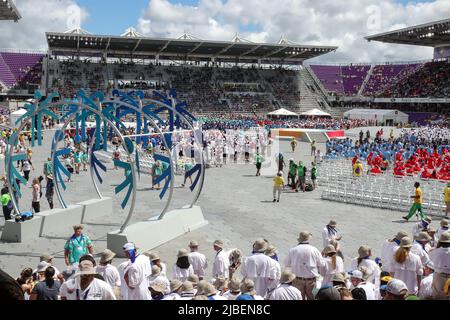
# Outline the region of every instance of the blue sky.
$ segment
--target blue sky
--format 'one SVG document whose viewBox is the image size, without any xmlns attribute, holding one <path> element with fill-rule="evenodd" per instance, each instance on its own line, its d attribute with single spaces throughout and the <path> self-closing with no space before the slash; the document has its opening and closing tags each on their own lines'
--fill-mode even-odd
<svg viewBox="0 0 450 320">
<path fill-rule="evenodd" d="M 125 4 L 121 1 L 101 0 L 76 0 L 79 5 L 83 7 L 89 12 L 90 16 L 86 22 L 81 26 L 92 33 L 118 35 L 123 33 L 125 29 L 131 26 L 136 26 L 137 22 L 143 11 L 147 6 L 150 0 L 132 0 Z M 240 32 L 255 32 L 260 31 L 260 27 L 257 25 L 240 25 Z M 198 0 L 170 0 L 171 3 L 193 6 L 198 5 Z M 432 2 L 435 0 L 422 0 L 418 1 L 404 0 L 394 0 L 405 5 L 409 3 Z"/>
</svg>

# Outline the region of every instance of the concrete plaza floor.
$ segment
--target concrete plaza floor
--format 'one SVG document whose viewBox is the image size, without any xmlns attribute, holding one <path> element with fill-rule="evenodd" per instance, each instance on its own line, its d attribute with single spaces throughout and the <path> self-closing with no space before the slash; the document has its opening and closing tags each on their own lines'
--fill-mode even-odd
<svg viewBox="0 0 450 320">
<path fill-rule="evenodd" d="M 320 171 L 319 167 L 319 188 L 313 192 L 297 193 L 286 190 L 282 195 L 280 203 L 272 203 L 272 177 L 255 177 L 256 170 L 254 164 L 229 164 L 223 167 L 207 169 L 204 188 L 198 203 L 201 207 L 208 225 L 171 241 L 154 249 L 159 252 L 163 261 L 167 263 L 170 275 L 178 250 L 186 247 L 192 238 L 199 242 L 201 252 L 205 253 L 210 263 L 209 274 L 214 256 L 212 244 L 215 239 L 223 239 L 226 249 L 239 248 L 246 254 L 250 254 L 253 242 L 262 236 L 278 248 L 280 261 L 283 262 L 289 248 L 296 245 L 299 232 L 308 229 L 313 235 L 312 244 L 322 249 L 322 230 L 331 218 L 335 218 L 342 236 L 341 245 L 345 258 L 345 267 L 350 268 L 350 258 L 357 256 L 357 250 L 360 245 L 366 244 L 372 247 L 374 257 L 379 255 L 383 241 L 394 236 L 400 230 L 411 232 L 414 223 L 404 223 L 401 218 L 404 213 L 337 203 L 321 200 Z M 36 268 L 41 253 L 46 252 L 55 255 L 55 264 L 60 270 L 64 269 L 63 249 L 65 241 L 72 235 L 71 225 L 61 226 L 60 234 L 56 237 L 43 237 L 28 243 L 0 243 L 0 268 L 16 278 L 24 267 Z M 127 212 L 118 209 L 124 195 L 114 196 L 113 189 L 123 180 L 123 171 L 112 170 L 112 164 L 108 164 L 108 173 L 104 184 L 100 187 L 103 194 L 114 198 L 115 212 L 109 221 L 100 220 L 85 224 L 85 233 L 93 239 L 96 258 L 106 247 L 106 233 L 118 229 L 125 219 Z M 136 212 L 133 222 L 150 218 L 158 213 L 165 204 L 157 198 L 157 191 L 150 190 L 150 178 L 143 175 L 138 186 Z M 68 204 L 97 198 L 88 173 L 75 175 L 73 182 L 69 183 L 65 194 Z M 50 136 L 46 136 L 44 146 L 35 149 L 33 157 L 36 172 L 31 172 L 33 177 L 42 174 L 42 166 L 49 153 Z M 173 209 L 190 203 L 192 196 L 188 189 L 176 187 L 175 191 Z M 292 157 L 309 164 L 311 161 L 309 144 L 300 143 L 295 155 L 285 152 L 286 160 Z M 24 206 L 23 210 L 31 208 L 31 181 L 24 190 L 24 197 L 21 201 Z M 48 208 L 44 196 L 41 200 L 43 211 Z M 181 176 L 176 176 L 176 186 L 182 185 Z M 4 219 L 0 216 L 0 233 L 3 229 Z M 281 146 L 283 151 L 290 149 L 287 142 Z M 349 132 L 349 136 L 353 136 L 359 129 Z M 438 226 L 439 221 L 433 221 L 433 227 Z M 115 259 L 114 264 L 118 264 L 123 259 Z M 325 151 L 323 143 L 318 149 Z M 2 162 L 0 169 L 4 173 L 4 166 Z M 389 131 L 385 129 L 385 134 L 389 135 Z"/>
</svg>

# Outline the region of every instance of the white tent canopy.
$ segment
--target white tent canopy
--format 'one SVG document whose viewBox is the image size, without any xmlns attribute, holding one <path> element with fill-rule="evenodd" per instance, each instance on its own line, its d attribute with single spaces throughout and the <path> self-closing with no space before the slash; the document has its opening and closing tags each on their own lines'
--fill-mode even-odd
<svg viewBox="0 0 450 320">
<path fill-rule="evenodd" d="M 268 113 L 268 116 L 298 116 L 298 114 L 283 108 L 279 109 L 270 113 Z"/>
<path fill-rule="evenodd" d="M 409 117 L 408 115 L 398 110 L 386 109 L 353 109 L 344 113 L 344 118 L 352 119 L 367 120 L 372 120 L 377 122 L 375 123 L 383 123 L 386 125 L 394 125 L 397 123 L 408 123 Z"/>
<path fill-rule="evenodd" d="M 300 114 L 303 116 L 331 116 L 330 114 L 318 109 L 314 108 L 314 109 L 309 110 Z"/>
<path fill-rule="evenodd" d="M 25 114 L 27 113 L 27 110 L 25 109 L 18 109 L 10 114 L 10 126 L 15 128 L 19 128 L 20 127 L 20 123 L 16 125 L 16 121 Z"/>
</svg>

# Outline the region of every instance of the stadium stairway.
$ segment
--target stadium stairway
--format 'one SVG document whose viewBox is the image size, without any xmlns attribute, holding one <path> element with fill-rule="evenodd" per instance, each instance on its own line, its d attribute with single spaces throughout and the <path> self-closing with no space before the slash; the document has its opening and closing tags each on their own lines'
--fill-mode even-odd
<svg viewBox="0 0 450 320">
<path fill-rule="evenodd" d="M 331 109 L 326 101 L 325 95 L 319 90 L 318 86 L 313 78 L 306 68 L 302 68 L 299 72 L 299 84 L 302 100 L 301 98 L 299 109 L 297 112 L 301 113 L 316 108 L 320 110 L 326 109 L 327 111 Z M 317 88 L 314 93 L 310 88 Z M 318 102 L 321 101 L 322 105 Z"/>
</svg>

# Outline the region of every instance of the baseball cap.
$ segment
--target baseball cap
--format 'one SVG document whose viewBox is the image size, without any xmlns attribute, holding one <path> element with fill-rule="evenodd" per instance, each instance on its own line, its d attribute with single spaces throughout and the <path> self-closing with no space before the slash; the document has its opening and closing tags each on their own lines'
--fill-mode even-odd
<svg viewBox="0 0 450 320">
<path fill-rule="evenodd" d="M 393 279 L 387 283 L 386 287 L 386 291 L 394 295 L 402 295 L 408 291 L 406 284 L 402 281 L 398 279 Z"/>
<path fill-rule="evenodd" d="M 350 271 L 349 274 L 352 277 L 350 278 L 355 278 L 359 279 L 364 280 L 364 278 L 363 273 L 359 270 L 352 270 L 354 271 Z"/>
<path fill-rule="evenodd" d="M 132 243 L 127 243 L 123 246 L 123 250 L 126 251 L 134 250 L 136 249 L 134 244 Z"/>
</svg>

